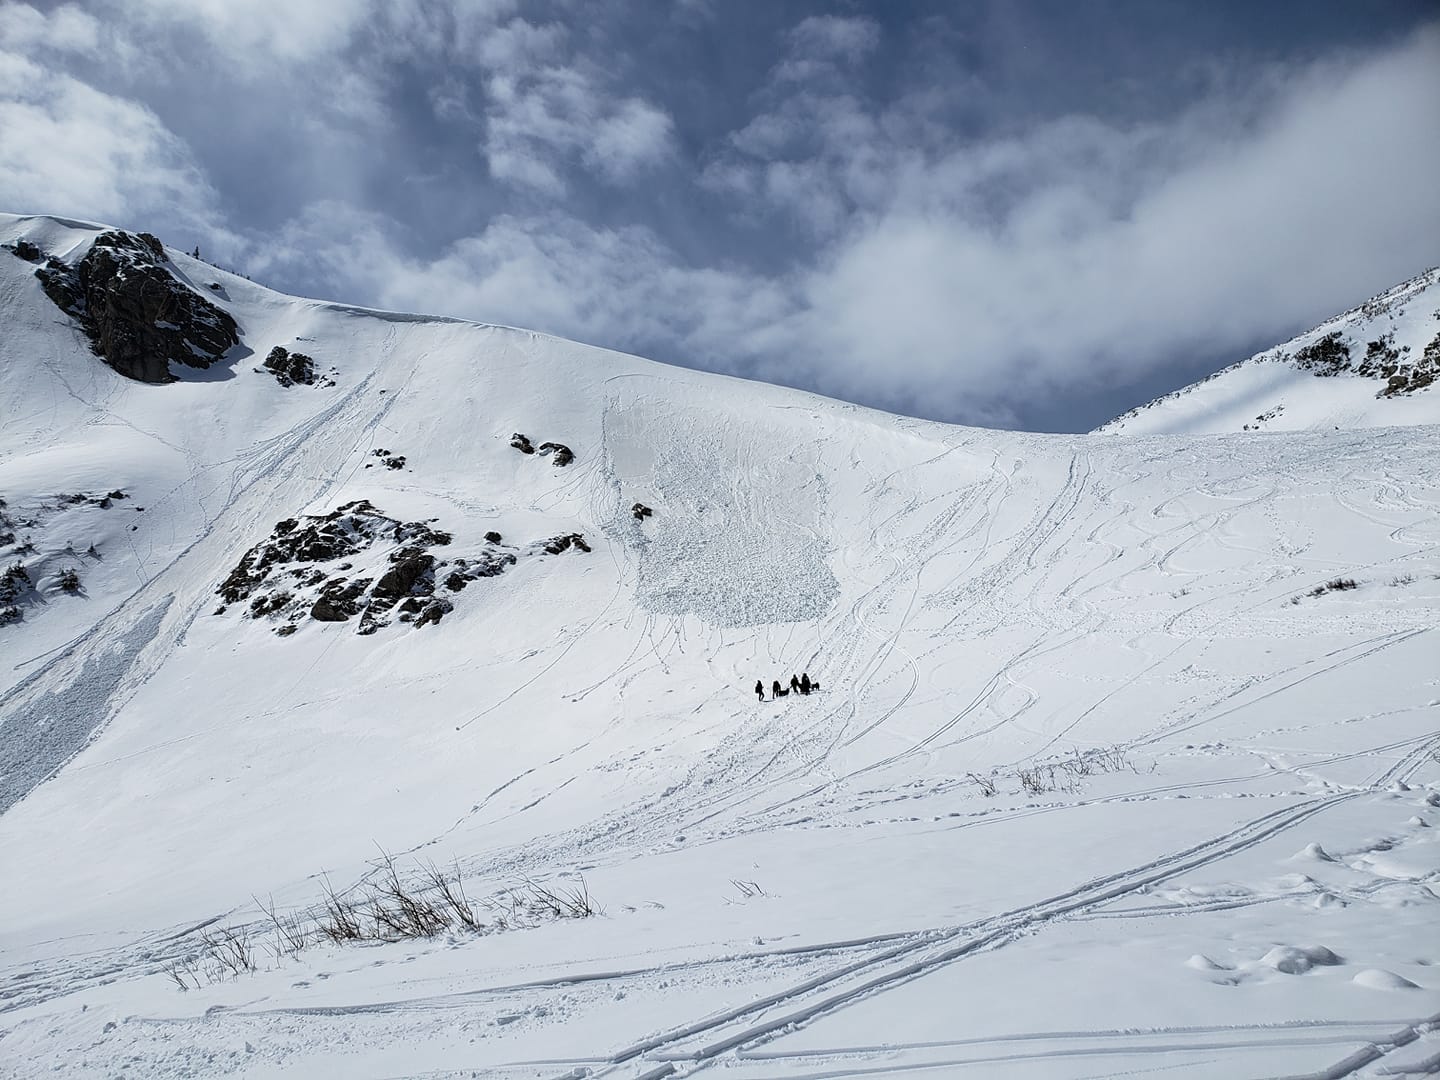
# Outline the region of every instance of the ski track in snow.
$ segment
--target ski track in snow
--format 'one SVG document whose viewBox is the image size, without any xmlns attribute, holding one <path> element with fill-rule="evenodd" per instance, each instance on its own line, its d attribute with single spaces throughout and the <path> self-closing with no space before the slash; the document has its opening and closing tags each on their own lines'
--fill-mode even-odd
<svg viewBox="0 0 1440 1080">
<path fill-rule="evenodd" d="M 647 366 L 527 334 L 271 299 L 234 281 L 253 308 L 251 349 L 333 331 L 356 358 L 332 392 L 282 399 L 294 415 L 200 447 L 182 422 L 141 408 L 94 364 L 63 320 L 32 332 L 45 381 L 14 413 L 35 446 L 4 447 L 0 470 L 98 425 L 157 454 L 143 528 L 120 534 L 127 583 L 25 654 L 0 712 L 0 843 L 40 867 L 19 829 L 115 788 L 117 811 L 200 792 L 193 819 L 152 824 L 158 841 L 203 858 L 186 830 L 194 821 L 242 838 L 278 814 L 303 830 L 337 804 L 330 843 L 273 873 L 257 858 L 219 887 L 176 881 L 204 900 L 153 908 L 41 891 L 73 919 L 16 909 L 49 936 L 0 938 L 0 1075 L 684 1076 L 717 1068 L 736 1076 L 990 1075 L 1375 1076 L 1440 1070 L 1440 1002 L 1427 955 L 1404 967 L 1380 927 L 1432 925 L 1440 884 L 1426 831 L 1440 796 L 1436 619 L 1440 508 L 1431 428 L 1246 439 L 1057 438 L 939 428 L 768 388 Z M 262 622 L 209 620 L 217 577 L 278 518 L 370 494 L 457 527 L 456 553 L 490 526 L 519 539 L 583 530 L 595 551 L 470 585 L 442 627 L 357 638 L 347 628 L 306 626 L 281 652 Z M 479 890 L 530 877 L 595 881 L 614 911 L 602 921 L 478 938 L 319 950 L 251 977 L 181 995 L 156 989 L 212 926 L 264 926 L 251 893 L 303 909 L 324 872 L 343 888 L 363 879 L 381 834 L 394 855 L 451 865 Z M 957 1026 L 943 988 L 971 986 L 961 1013 L 980 1011 L 997 970 L 1023 972 L 995 995 L 1040 993 L 1054 960 L 1135 951 L 1158 924 L 1240 954 L 1197 978 L 1238 1000 L 1251 983 L 1294 994 L 1295 1009 L 1163 1023 L 1130 996 L 1071 1021 L 1038 1009 L 1022 1031 Z M 1041 793 L 1017 792 L 1016 770 L 1113 745 L 1134 768 Z M 1355 954 L 1321 975 L 1278 975 L 1258 962 L 1267 949 L 1332 934 Z M 276 785 L 320 746 L 335 746 L 336 785 L 314 793 Z M 562 470 L 507 448 L 511 429 L 573 444 L 578 460 Z M 396 801 L 386 772 L 367 770 L 375 807 L 348 794 L 344 770 L 393 757 L 413 797 Z M 819 676 L 816 695 L 758 704 L 748 687 L 796 672 Z M 235 755 L 287 741 L 271 785 L 247 779 Z M 372 446 L 390 445 L 416 463 L 394 478 L 364 469 Z M 1197 1008 L 1189 970 L 1142 973 Z M 761 893 L 714 902 L 713 889 L 754 876 Z M 177 723 L 150 687 L 199 702 Z M 1314 910 L 1370 912 L 1365 933 Z M 6 310 L 27 304 L 19 280 L 0 276 Z M 1361 579 L 1356 591 L 1305 595 L 1345 574 Z M 54 834 L 58 872 L 75 873 L 67 837 Z M 1111 935 L 1086 951 L 1071 941 L 1080 932 Z M 986 799 L 972 773 L 1006 789 Z M 126 896 L 123 866 L 105 878 Z"/>
</svg>

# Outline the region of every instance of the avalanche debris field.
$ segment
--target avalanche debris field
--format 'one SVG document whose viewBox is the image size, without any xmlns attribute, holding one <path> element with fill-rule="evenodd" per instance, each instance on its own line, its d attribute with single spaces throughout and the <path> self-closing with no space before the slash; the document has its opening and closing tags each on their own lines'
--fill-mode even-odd
<svg viewBox="0 0 1440 1080">
<path fill-rule="evenodd" d="M 0 250 L 0 494 L 15 537 L 0 557 L 28 568 L 0 653 L 0 1075 L 19 1077 L 866 1077 L 1379 1077 L 1440 1071 L 1440 472 L 1436 426 L 1255 434 L 1039 436 L 915 422 L 788 390 L 667 367 L 521 331 L 351 309 L 284 297 L 173 252 L 174 272 L 210 291 L 239 324 L 245 357 L 158 387 L 128 381 L 102 364 L 21 261 Z M 447 535 L 447 546 L 284 567 L 304 597 L 404 568 L 414 611 L 445 597 L 444 619 L 425 626 L 400 601 L 370 634 L 342 621 L 216 607 L 227 572 L 282 522 L 361 500 Z M 0 217 L 0 234 L 72 259 L 99 230 L 49 219 Z M 286 386 L 254 363 L 277 347 L 302 351 L 328 379 Z M 424 559 L 493 553 L 452 592 Z M 112 509 L 49 515 L 60 493 L 125 492 Z M 569 464 L 511 446 L 516 431 L 573 449 Z M 821 688 L 773 700 L 767 687 L 804 672 Z"/>
</svg>

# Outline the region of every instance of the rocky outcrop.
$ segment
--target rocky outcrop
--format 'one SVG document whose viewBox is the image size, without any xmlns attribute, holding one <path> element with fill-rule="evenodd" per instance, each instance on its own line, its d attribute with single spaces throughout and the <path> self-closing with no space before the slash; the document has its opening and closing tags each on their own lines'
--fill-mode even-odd
<svg viewBox="0 0 1440 1080">
<path fill-rule="evenodd" d="M 263 369 L 273 375 L 281 386 L 287 388 L 299 385 L 318 385 L 324 387 L 335 385 L 334 380 L 327 376 L 321 376 L 317 374 L 314 360 L 306 354 L 289 351 L 281 346 L 274 346 L 263 363 Z"/>
<path fill-rule="evenodd" d="M 218 361 L 239 340 L 240 330 L 232 317 L 174 276 L 164 264 L 169 261 L 159 240 L 150 234 L 135 235 L 116 230 L 97 236 L 89 252 L 73 267 L 51 257 L 35 274 L 53 303 L 78 321 L 91 341 L 93 351 L 121 375 L 146 383 L 176 382 L 171 363 L 203 369 Z"/>
<path fill-rule="evenodd" d="M 1414 393 L 1435 384 L 1440 378 L 1440 333 L 1427 344 L 1418 360 L 1410 361 L 1408 347 L 1395 348 L 1392 334 L 1368 343 L 1366 357 L 1359 369 L 1359 373 L 1385 379 L 1387 385 L 1377 393 L 1377 397 L 1389 397 Z"/>
<path fill-rule="evenodd" d="M 1393 331 L 1366 343 L 1365 356 L 1357 363 L 1352 361 L 1351 343 L 1337 330 L 1296 351 L 1290 358 L 1296 366 L 1322 376 L 1333 376 L 1350 372 L 1363 377 L 1385 381 L 1385 385 L 1376 393 L 1377 398 L 1410 394 L 1425 389 L 1440 379 L 1440 334 L 1428 344 L 1418 360 L 1411 360 L 1409 346 L 1395 346 Z M 1278 358 L 1285 359 L 1283 351 Z"/>
<path fill-rule="evenodd" d="M 439 623 L 453 608 L 452 601 L 436 594 L 439 587 L 458 594 L 472 581 L 497 576 L 517 564 L 520 557 L 559 553 L 568 549 L 590 550 L 578 532 L 536 542 L 523 551 L 498 548 L 499 536 L 477 555 L 445 559 L 434 550 L 451 546 L 452 536 L 427 522 L 402 522 L 381 513 L 367 500 L 356 500 L 324 515 L 285 519 L 275 525 L 270 536 L 247 551 L 217 590 L 224 602 L 215 614 L 223 614 L 231 604 L 244 604 L 249 618 L 277 620 L 276 633 L 288 637 L 306 618 L 317 623 L 356 622 L 356 633 L 368 636 L 395 620 L 418 627 Z"/>
<path fill-rule="evenodd" d="M 542 454 L 553 453 L 552 464 L 557 467 L 563 467 L 571 463 L 575 456 L 568 446 L 559 443 L 546 441 L 538 446 L 538 453 Z"/>
<path fill-rule="evenodd" d="M 426 595 L 433 593 L 433 571 L 436 560 L 433 556 L 418 548 L 406 548 L 389 556 L 393 565 L 374 585 L 372 595 L 381 600 L 397 601 L 403 597 L 422 593 Z"/>
<path fill-rule="evenodd" d="M 38 262 L 42 256 L 42 251 L 33 243 L 24 239 L 19 239 L 12 245 L 7 245 L 10 251 L 17 257 L 28 262 Z"/>
<path fill-rule="evenodd" d="M 637 501 L 632 507 L 632 516 L 638 521 L 643 521 L 644 519 L 653 515 L 653 510 L 649 507 Z"/>
<path fill-rule="evenodd" d="M 487 552 L 475 558 L 468 559 L 464 558 L 456 559 L 454 563 L 456 568 L 445 577 L 445 586 L 455 592 L 462 591 L 469 582 L 480 578 L 497 576 L 517 563 L 517 556 L 509 552 Z"/>
<path fill-rule="evenodd" d="M 592 550 L 581 533 L 571 533 L 557 536 L 542 543 L 542 549 L 549 554 L 558 554 L 573 547 L 588 554 Z"/>
<path fill-rule="evenodd" d="M 537 448 L 525 434 L 517 432 L 512 434 L 510 441 L 510 446 L 527 455 L 537 454 L 542 455 L 552 454 L 552 464 L 558 467 L 563 467 L 571 463 L 575 458 L 573 451 L 566 445 L 551 441 L 542 442 Z"/>
<path fill-rule="evenodd" d="M 384 448 L 376 448 L 371 451 L 371 455 L 377 458 L 387 468 L 394 470 L 401 470 L 405 468 L 407 458 L 402 455 L 397 455 Z M 366 463 L 365 468 L 370 468 L 373 463 Z"/>
</svg>

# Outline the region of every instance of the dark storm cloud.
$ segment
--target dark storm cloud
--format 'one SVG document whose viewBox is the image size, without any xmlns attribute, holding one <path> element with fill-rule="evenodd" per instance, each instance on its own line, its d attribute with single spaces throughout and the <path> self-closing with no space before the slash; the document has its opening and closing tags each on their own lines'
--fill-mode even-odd
<svg viewBox="0 0 1440 1080">
<path fill-rule="evenodd" d="M 1159 391 L 1290 333 L 1437 261 L 1440 160 L 1440 28 L 1423 24 L 1424 5 L 1321 11 L 1313 6 L 1021 5 L 779 5 L 634 3 L 597 8 L 569 3 L 340 0 L 317 6 L 279 0 L 116 0 L 86 5 L 0 4 L 0 205 L 152 228 L 295 292 L 521 325 L 686 364 L 765 378 L 938 419 L 1083 428 L 1133 404 L 1138 388 Z"/>
</svg>

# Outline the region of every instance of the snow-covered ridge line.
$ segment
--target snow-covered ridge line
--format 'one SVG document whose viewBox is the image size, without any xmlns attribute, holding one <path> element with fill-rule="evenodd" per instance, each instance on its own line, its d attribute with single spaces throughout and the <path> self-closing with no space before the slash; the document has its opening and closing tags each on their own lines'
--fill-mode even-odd
<svg viewBox="0 0 1440 1080">
<path fill-rule="evenodd" d="M 1097 433 L 1151 434 L 1296 430 L 1440 423 L 1440 397 L 1425 386 L 1440 361 L 1440 269 L 1433 267 L 1284 342 L 1232 364 L 1199 381 L 1130 410 L 1096 429 Z M 1330 335 L 1339 335 L 1339 345 L 1364 353 L 1370 342 L 1378 342 L 1381 351 L 1417 378 L 1389 388 L 1368 360 L 1346 362 L 1337 367 L 1309 362 L 1308 354 L 1319 349 Z"/>
<path fill-rule="evenodd" d="M 1337 412 L 1346 384 L 1269 363 L 1240 372 L 1302 377 L 1332 398 L 1282 402 L 1316 430 L 1278 434 L 1046 435 L 949 427 L 518 331 L 292 299 L 174 252 L 168 269 L 234 317 L 244 339 L 203 371 L 177 365 L 164 385 L 127 379 L 92 353 L 81 325 L 50 302 L 28 261 L 0 250 L 0 572 L 22 619 L 0 627 L 0 806 L 0 959 L 0 1074 L 171 1080 L 177 1076 L 695 1076 L 751 1080 L 931 1072 L 987 1080 L 1156 1072 L 1178 1079 L 1422 1072 L 1435 1054 L 1440 998 L 1440 735 L 1433 675 L 1440 621 L 1440 475 L 1433 427 L 1374 428 Z M 26 234 L 72 262 L 102 229 L 0 218 L 0 244 Z M 1245 422 L 1276 405 L 1271 383 L 1231 410 Z M 819 690 L 756 700 L 803 672 Z M 1435 394 L 1371 403 L 1414 412 Z"/>
</svg>

